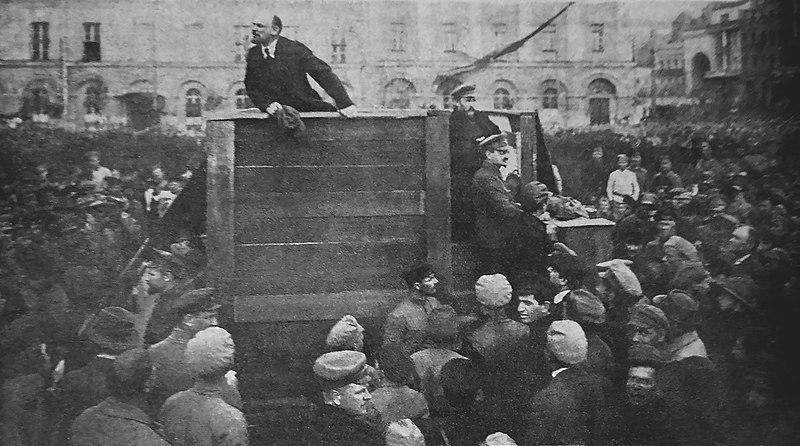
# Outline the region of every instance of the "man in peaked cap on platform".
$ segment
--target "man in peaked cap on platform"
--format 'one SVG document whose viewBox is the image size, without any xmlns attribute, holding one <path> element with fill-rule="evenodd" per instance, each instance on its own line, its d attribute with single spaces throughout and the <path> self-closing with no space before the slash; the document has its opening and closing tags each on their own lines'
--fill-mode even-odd
<svg viewBox="0 0 800 446">
<path fill-rule="evenodd" d="M 168 337 L 149 348 L 149 352 L 153 365 L 153 381 L 151 395 L 154 408 L 158 408 L 167 398 L 176 393 L 190 388 L 194 383 L 194 378 L 187 364 L 185 354 L 188 343 L 197 333 L 209 327 L 217 325 L 219 304 L 215 299 L 215 288 L 202 288 L 184 293 L 174 304 L 175 316 L 180 317 L 180 321 L 174 328 Z M 222 398 L 229 404 L 238 408 L 242 408 L 242 402 L 237 387 L 226 380 L 221 393 Z"/>
<path fill-rule="evenodd" d="M 282 19 L 276 15 L 264 13 L 264 20 L 253 22 L 251 42 L 255 44 L 247 53 L 247 63 L 244 83 L 248 94 L 254 105 L 264 112 L 273 115 L 283 110 L 284 105 L 301 112 L 324 111 L 337 111 L 345 117 L 355 117 L 357 110 L 340 80 L 328 64 L 318 58 L 302 43 L 288 39 L 280 35 L 282 31 Z M 310 85 L 307 76 L 313 78 L 335 102 L 335 106 L 322 100 L 320 96 Z"/>
<path fill-rule="evenodd" d="M 475 213 L 475 238 L 478 256 L 481 263 L 480 272 L 484 274 L 507 273 L 512 266 L 511 254 L 515 245 L 514 237 L 520 224 L 523 211 L 521 205 L 515 201 L 511 192 L 506 186 L 501 176 L 500 168 L 508 164 L 510 147 L 506 136 L 497 134 L 479 140 L 479 149 L 484 155 L 483 163 L 478 171 L 473 175 L 472 186 L 472 196 Z"/>
<path fill-rule="evenodd" d="M 584 331 L 577 322 L 566 320 L 552 322 L 547 332 L 547 349 L 552 379 L 550 383 L 530 399 L 530 411 L 526 414 L 526 423 L 527 431 L 521 444 L 539 445 L 544 444 L 607 444 L 612 426 L 611 420 L 614 414 L 611 406 L 608 402 L 607 392 L 610 387 L 608 380 L 588 373 L 578 365 L 587 359 L 587 341 Z"/>
<path fill-rule="evenodd" d="M 476 150 L 476 139 L 500 133 L 500 129 L 491 121 L 486 113 L 474 109 L 476 99 L 475 92 L 475 85 L 469 84 L 462 84 L 453 90 L 450 94 L 457 107 L 450 116 L 451 191 L 452 197 L 451 211 L 453 231 L 452 235 L 454 241 L 465 241 L 470 239 L 474 214 L 471 200 L 470 187 L 474 173 L 480 168 L 482 158 Z"/>
<path fill-rule="evenodd" d="M 315 360 L 313 370 L 322 389 L 323 404 L 319 405 L 315 413 L 314 421 L 315 445 L 385 445 L 384 434 L 375 429 L 370 418 L 377 415 L 371 400 L 371 395 L 366 387 L 357 383 L 366 372 L 366 356 L 361 352 L 346 350 L 325 353 Z"/>
</svg>

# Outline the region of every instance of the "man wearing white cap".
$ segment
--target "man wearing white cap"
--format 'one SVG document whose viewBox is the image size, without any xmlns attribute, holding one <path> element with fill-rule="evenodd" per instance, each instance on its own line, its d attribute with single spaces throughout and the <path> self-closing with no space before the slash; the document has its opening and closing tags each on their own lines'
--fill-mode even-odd
<svg viewBox="0 0 800 446">
<path fill-rule="evenodd" d="M 475 213 L 475 233 L 478 256 L 481 262 L 481 273 L 486 274 L 505 272 L 511 260 L 514 243 L 513 239 L 515 235 L 523 213 L 521 205 L 515 201 L 511 192 L 506 186 L 500 174 L 500 168 L 508 164 L 510 147 L 506 135 L 493 135 L 479 140 L 479 148 L 485 157 L 481 168 L 474 174 L 472 184 L 473 202 Z"/>
<path fill-rule="evenodd" d="M 588 347 L 585 333 L 577 322 L 568 320 L 553 321 L 547 332 L 547 355 L 551 370 L 552 379 L 548 386 L 535 394 L 531 399 L 529 412 L 526 418 L 527 430 L 523 444 L 608 444 L 610 439 L 610 431 L 615 425 L 611 422 L 612 408 L 608 402 L 607 391 L 611 385 L 608 380 L 589 373 L 581 367 L 575 367 L 586 360 Z"/>
<path fill-rule="evenodd" d="M 475 92 L 476 88 L 474 84 L 462 84 L 451 91 L 450 95 L 455 103 L 455 109 L 450 116 L 449 130 L 450 140 L 451 170 L 452 221 L 453 231 L 452 236 L 455 241 L 469 240 L 474 216 L 471 200 L 470 187 L 474 173 L 479 169 L 483 158 L 476 151 L 476 139 L 500 133 L 499 129 L 489 118 L 487 114 L 475 109 L 476 97 Z"/>
<path fill-rule="evenodd" d="M 164 429 L 165 434 L 172 445 L 193 445 L 198 446 L 225 445 L 248 445 L 247 423 L 241 411 L 222 400 L 222 392 L 226 385 L 234 358 L 234 344 L 230 334 L 220 327 L 210 327 L 198 332 L 188 343 L 185 352 L 187 363 L 196 378 L 193 388 L 177 393 L 168 398 L 160 410 L 158 418 Z"/>
</svg>

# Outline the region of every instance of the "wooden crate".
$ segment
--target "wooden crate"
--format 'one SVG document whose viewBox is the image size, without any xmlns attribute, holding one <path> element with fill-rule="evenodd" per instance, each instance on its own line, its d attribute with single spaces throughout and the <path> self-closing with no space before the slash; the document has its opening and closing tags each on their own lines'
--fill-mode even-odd
<svg viewBox="0 0 800 446">
<path fill-rule="evenodd" d="M 347 120 L 333 113 L 307 113 L 302 116 L 307 128 L 299 138 L 287 135 L 273 119 L 261 114 L 237 114 L 215 117 L 207 122 L 208 179 L 207 184 L 207 241 L 210 281 L 228 297 L 226 317 L 233 325 L 243 392 L 256 391 L 258 397 L 295 395 L 310 382 L 310 363 L 322 350 L 327 329 L 342 315 L 352 314 L 369 327 L 369 335 L 377 336 L 384 316 L 406 292 L 399 274 L 416 260 L 429 260 L 446 281 L 451 275 L 448 116 L 406 111 L 374 114 Z"/>
</svg>

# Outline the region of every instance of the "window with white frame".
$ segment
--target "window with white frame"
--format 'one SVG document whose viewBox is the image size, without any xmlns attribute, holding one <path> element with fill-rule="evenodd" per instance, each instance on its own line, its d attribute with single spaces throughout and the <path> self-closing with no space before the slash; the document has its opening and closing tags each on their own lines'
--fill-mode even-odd
<svg viewBox="0 0 800 446">
<path fill-rule="evenodd" d="M 492 32 L 494 40 L 495 47 L 499 48 L 507 44 L 507 40 L 508 28 L 507 24 L 502 22 L 496 22 L 492 24 Z"/>
<path fill-rule="evenodd" d="M 543 34 L 543 41 L 544 45 L 543 52 L 556 52 L 556 26 L 553 24 L 549 24 L 542 30 Z"/>
<path fill-rule="evenodd" d="M 82 24 L 84 28 L 83 57 L 83 62 L 95 62 L 101 60 L 100 33 L 100 23 L 94 22 L 86 22 Z"/>
<path fill-rule="evenodd" d="M 331 63 L 338 64 L 343 64 L 347 62 L 346 53 L 346 46 L 347 48 L 346 37 L 344 31 L 340 29 L 335 29 L 332 34 L 331 43 L 332 52 L 331 55 Z"/>
<path fill-rule="evenodd" d="M 186 91 L 185 100 L 185 116 L 189 118 L 202 117 L 202 98 L 200 90 L 196 88 L 191 88 Z"/>
<path fill-rule="evenodd" d="M 394 52 L 403 52 L 406 50 L 407 30 L 407 25 L 402 22 L 394 22 L 390 24 L 391 42 L 391 46 L 390 50 Z"/>
<path fill-rule="evenodd" d="M 543 92 L 542 107 L 545 109 L 558 109 L 558 89 L 554 87 L 546 87 Z"/>
<path fill-rule="evenodd" d="M 241 109 L 252 108 L 253 104 L 248 95 L 245 88 L 241 88 L 236 90 L 235 94 L 236 98 L 236 108 Z"/>
<path fill-rule="evenodd" d="M 509 90 L 501 87 L 496 89 L 493 95 L 493 109 L 507 110 L 512 108 L 513 104 Z"/>
<path fill-rule="evenodd" d="M 446 23 L 443 23 L 442 26 L 444 49 L 444 53 L 451 53 L 456 51 L 456 47 L 458 39 L 458 35 L 456 25 L 457 24 L 450 22 Z"/>
<path fill-rule="evenodd" d="M 592 36 L 592 50 L 595 52 L 604 52 L 604 37 L 605 39 L 604 30 L 604 24 L 600 23 L 595 23 L 590 25 L 591 32 Z"/>
</svg>

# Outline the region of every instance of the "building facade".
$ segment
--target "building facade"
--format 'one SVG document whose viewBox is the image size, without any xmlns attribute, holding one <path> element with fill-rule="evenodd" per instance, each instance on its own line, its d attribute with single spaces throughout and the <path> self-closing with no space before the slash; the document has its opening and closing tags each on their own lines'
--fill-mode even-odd
<svg viewBox="0 0 800 446">
<path fill-rule="evenodd" d="M 284 22 L 283 36 L 303 42 L 333 67 L 359 108 L 441 108 L 449 106 L 447 94 L 459 81 L 476 83 L 480 107 L 520 110 L 540 109 L 543 119 L 564 126 L 622 121 L 630 115 L 645 78 L 633 62 L 631 39 L 626 30 L 626 18 L 616 3 L 575 4 L 552 24 L 518 50 L 483 68 L 462 74 L 456 79 L 439 76 L 524 36 L 559 11 L 566 3 L 556 2 L 408 1 L 284 0 L 271 3 Z M 158 123 L 193 130 L 202 129 L 203 117 L 214 111 L 251 107 L 242 83 L 252 21 L 263 20 L 264 2 L 253 0 L 222 0 L 211 2 L 191 0 L 0 0 L 0 113 L 62 120 L 78 126 L 90 126 L 97 121 L 124 123 L 141 129 Z"/>
</svg>

